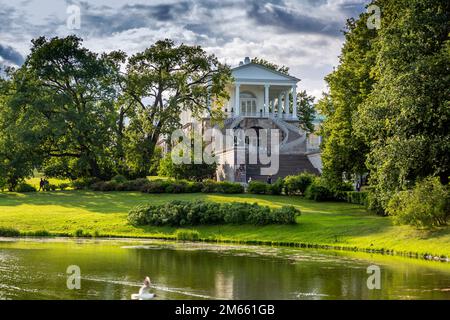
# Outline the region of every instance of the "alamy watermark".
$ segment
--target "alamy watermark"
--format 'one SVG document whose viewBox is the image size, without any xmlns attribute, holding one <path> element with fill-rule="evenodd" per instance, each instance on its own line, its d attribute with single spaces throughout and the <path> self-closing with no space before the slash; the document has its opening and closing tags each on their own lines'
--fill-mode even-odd
<svg viewBox="0 0 450 320">
<path fill-rule="evenodd" d="M 69 30 L 77 30 L 81 28 L 81 10 L 79 6 L 75 5 L 71 5 L 67 7 L 66 12 L 68 16 L 66 21 L 66 25 Z"/>
<path fill-rule="evenodd" d="M 171 143 L 173 147 L 171 154 L 173 164 L 199 164 L 203 163 L 210 164 L 216 163 L 222 165 L 227 164 L 237 166 L 247 164 L 261 165 L 260 172 L 261 175 L 274 175 L 278 173 L 279 167 L 280 141 L 280 133 L 278 129 L 226 129 L 225 132 L 216 128 L 208 128 L 202 136 L 196 135 L 192 137 L 186 135 L 184 131 L 180 129 L 174 131 L 171 135 Z M 231 159 L 224 155 L 231 150 L 233 156 Z"/>
<path fill-rule="evenodd" d="M 66 285 L 69 290 L 72 290 L 77 289 L 77 290 L 81 289 L 81 270 L 79 266 L 75 265 L 69 265 L 67 268 L 66 273 L 68 274 L 67 278 Z"/>
<path fill-rule="evenodd" d="M 381 28 L 381 12 L 380 8 L 376 5 L 369 5 L 367 9 L 367 13 L 371 14 L 370 15 L 367 19 L 367 23 L 366 24 L 369 29 L 377 29 L 377 30 Z"/>
<path fill-rule="evenodd" d="M 375 265 L 370 265 L 367 269 L 367 274 L 371 274 L 370 275 L 367 280 L 367 287 L 369 290 L 380 289 L 381 289 L 381 271 L 379 266 Z"/>
</svg>

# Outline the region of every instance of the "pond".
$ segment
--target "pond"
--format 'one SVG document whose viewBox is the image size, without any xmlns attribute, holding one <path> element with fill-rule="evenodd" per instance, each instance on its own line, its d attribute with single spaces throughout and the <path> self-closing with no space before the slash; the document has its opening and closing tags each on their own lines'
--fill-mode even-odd
<svg viewBox="0 0 450 320">
<path fill-rule="evenodd" d="M 350 252 L 252 246 L 220 245 L 142 240 L 85 240 L 63 239 L 4 239 L 0 239 L 0 299 L 130 299 L 131 294 L 138 292 L 144 276 L 150 276 L 153 284 L 152 291 L 157 295 L 156 299 L 450 299 L 450 264 L 446 263 Z M 81 289 L 67 289 L 67 268 L 71 265 L 79 266 L 81 274 Z M 369 289 L 367 285 L 367 268 L 372 265 L 380 267 L 380 289 Z"/>
</svg>

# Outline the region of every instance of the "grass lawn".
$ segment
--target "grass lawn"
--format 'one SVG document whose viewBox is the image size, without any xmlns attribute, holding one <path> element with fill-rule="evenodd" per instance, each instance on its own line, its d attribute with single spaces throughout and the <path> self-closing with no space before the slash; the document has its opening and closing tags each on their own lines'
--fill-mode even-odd
<svg viewBox="0 0 450 320">
<path fill-rule="evenodd" d="M 129 209 L 138 204 L 146 202 L 159 203 L 175 199 L 200 199 L 223 202 L 234 201 L 257 202 L 261 205 L 276 207 L 289 204 L 301 209 L 302 214 L 298 219 L 298 225 L 274 225 L 261 227 L 246 225 L 198 226 L 191 228 L 198 230 L 203 238 L 242 241 L 253 240 L 306 243 L 339 246 L 380 249 L 450 256 L 450 226 L 433 231 L 419 230 L 409 226 L 393 226 L 389 218 L 368 214 L 362 206 L 345 203 L 320 203 L 303 199 L 299 197 L 253 195 L 161 194 L 145 194 L 137 192 L 56 191 L 20 194 L 4 192 L 0 193 L 0 226 L 16 228 L 22 232 L 44 230 L 54 233 L 66 233 L 73 234 L 76 230 L 81 229 L 92 234 L 97 232 L 101 235 L 139 237 L 170 236 L 177 228 L 165 227 L 134 227 L 127 224 L 127 213 Z"/>
</svg>

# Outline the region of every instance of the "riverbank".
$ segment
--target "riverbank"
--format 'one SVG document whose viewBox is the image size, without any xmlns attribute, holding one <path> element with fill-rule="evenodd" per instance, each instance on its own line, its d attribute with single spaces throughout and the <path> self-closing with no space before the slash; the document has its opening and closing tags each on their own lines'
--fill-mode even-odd
<svg viewBox="0 0 450 320">
<path fill-rule="evenodd" d="M 257 202 L 261 205 L 267 205 L 271 207 L 279 207 L 283 205 L 292 205 L 301 210 L 302 214 L 298 219 L 298 225 L 280 225 L 260 226 L 238 225 L 204 226 L 188 227 L 198 231 L 203 241 L 214 242 L 293 246 L 311 248 L 326 248 L 400 255 L 415 257 L 450 257 L 450 227 L 433 230 L 418 230 L 409 226 L 394 226 L 388 217 L 382 217 L 367 213 L 363 206 L 344 203 L 322 203 L 311 201 L 298 197 L 254 195 L 162 194 L 144 194 L 137 192 L 101 192 L 79 191 L 58 191 L 21 194 L 17 193 L 0 193 L 0 226 L 14 228 L 20 231 L 22 236 L 45 231 L 52 235 L 65 236 L 79 235 L 84 236 L 173 239 L 177 228 L 165 227 L 135 227 L 127 224 L 127 210 L 138 204 L 147 202 L 161 203 L 175 199 L 197 199 L 223 202 L 234 201 Z"/>
</svg>

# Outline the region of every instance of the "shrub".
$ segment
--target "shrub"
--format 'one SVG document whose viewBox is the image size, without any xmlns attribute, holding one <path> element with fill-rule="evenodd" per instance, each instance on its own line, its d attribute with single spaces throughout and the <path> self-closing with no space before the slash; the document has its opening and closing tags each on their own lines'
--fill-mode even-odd
<svg viewBox="0 0 450 320">
<path fill-rule="evenodd" d="M 68 183 L 60 183 L 58 186 L 58 187 L 60 190 L 64 190 L 68 188 L 69 186 L 70 188 L 70 184 Z"/>
<path fill-rule="evenodd" d="M 187 182 L 186 186 L 185 187 L 185 192 L 190 193 L 197 193 L 202 191 L 203 185 L 201 182 Z"/>
<path fill-rule="evenodd" d="M 100 181 L 98 180 L 100 179 L 93 177 L 88 177 L 86 178 L 79 178 L 75 180 L 72 181 L 72 187 L 77 190 L 86 189 L 90 187 L 93 184 Z"/>
<path fill-rule="evenodd" d="M 308 187 L 313 181 L 315 177 L 314 175 L 307 173 L 301 173 L 297 175 L 293 175 L 285 177 L 284 181 L 284 185 L 286 194 L 291 195 L 297 194 L 304 195 L 305 195 L 306 190 Z"/>
<path fill-rule="evenodd" d="M 125 176 L 121 175 L 117 175 L 115 176 L 110 180 L 115 182 L 118 183 L 123 183 L 127 182 L 127 178 Z"/>
<path fill-rule="evenodd" d="M 50 237 L 51 235 L 51 233 L 49 231 L 45 230 L 36 230 L 38 231 L 34 231 L 28 232 L 26 234 L 27 236 L 44 237 Z"/>
<path fill-rule="evenodd" d="M 244 186 L 239 183 L 235 183 L 226 181 L 222 181 L 220 182 L 215 182 L 215 188 L 214 192 L 218 193 L 231 194 L 236 194 L 243 193 L 244 191 Z"/>
<path fill-rule="evenodd" d="M 57 185 L 53 184 L 49 184 L 47 187 L 47 189 L 51 191 L 55 191 L 58 187 Z"/>
<path fill-rule="evenodd" d="M 91 185 L 90 188 L 95 191 L 116 191 L 120 188 L 119 185 L 121 185 L 121 184 L 114 181 L 98 181 L 100 182 L 96 182 Z"/>
<path fill-rule="evenodd" d="M 346 196 L 347 202 L 355 204 L 358 204 L 367 206 L 367 202 L 368 192 L 366 192 L 348 191 L 347 193 L 346 191 Z"/>
<path fill-rule="evenodd" d="M 277 209 L 273 211 L 273 214 L 272 223 L 281 224 L 295 224 L 296 222 L 296 218 L 301 215 L 301 212 L 293 206 L 284 206 L 282 207 Z"/>
<path fill-rule="evenodd" d="M 75 237 L 83 237 L 84 235 L 84 231 L 81 229 L 77 229 L 74 234 Z"/>
<path fill-rule="evenodd" d="M 170 183 L 169 181 L 165 180 L 154 180 L 149 182 L 142 186 L 141 191 L 147 193 L 165 193 L 166 191 L 166 189 Z"/>
<path fill-rule="evenodd" d="M 38 190 L 35 187 L 27 183 L 23 182 L 17 185 L 15 189 L 16 192 L 24 193 L 29 192 L 35 192 Z"/>
<path fill-rule="evenodd" d="M 244 187 L 239 183 L 230 182 L 226 181 L 219 181 L 219 182 L 209 179 L 208 180 L 204 180 L 202 183 L 202 187 L 201 192 L 206 193 L 219 193 L 232 194 L 243 193 L 244 191 Z"/>
<path fill-rule="evenodd" d="M 268 184 L 263 182 L 257 181 L 251 181 L 248 186 L 247 190 L 249 193 L 256 194 L 264 194 L 266 193 L 268 188 L 267 189 Z"/>
<path fill-rule="evenodd" d="M 431 177 L 416 183 L 415 187 L 411 190 L 405 191 L 401 191 L 395 194 L 387 204 L 386 212 L 393 217 L 394 223 L 399 224 L 410 224 L 419 227 L 429 227 L 446 225 L 450 215 L 450 199 L 448 187 L 441 184 L 437 178 Z"/>
<path fill-rule="evenodd" d="M 326 184 L 322 179 L 318 178 L 316 178 L 307 189 L 305 193 L 307 199 L 318 201 L 327 201 L 334 200 L 334 193 Z"/>
<path fill-rule="evenodd" d="M 200 235 L 198 231 L 194 230 L 183 229 L 179 229 L 175 231 L 175 236 L 177 240 L 188 241 L 197 241 L 200 239 Z"/>
<path fill-rule="evenodd" d="M 374 190 L 369 190 L 367 196 L 367 200 L 366 209 L 378 215 L 384 216 L 388 215 L 387 214 L 384 209 L 382 203 L 379 198 L 379 194 L 377 193 L 376 189 L 372 189 Z"/>
<path fill-rule="evenodd" d="M 269 184 L 267 187 L 267 192 L 270 194 L 274 195 L 278 195 L 282 194 L 284 185 L 284 181 L 282 178 L 278 178 L 275 183 Z"/>
<path fill-rule="evenodd" d="M 296 218 L 301 212 L 293 207 L 283 207 L 279 209 L 273 210 L 266 206 L 260 206 L 254 202 L 254 204 L 235 202 L 229 203 L 222 203 L 199 201 L 179 201 L 175 200 L 164 204 L 158 205 L 149 204 L 145 205 L 140 205 L 130 210 L 128 216 L 128 222 L 134 226 L 149 225 L 159 226 L 166 225 L 174 226 L 195 225 L 234 224 L 252 224 L 256 225 L 277 224 L 289 224 L 296 223 Z"/>
<path fill-rule="evenodd" d="M 20 232 L 16 229 L 8 227 L 0 227 L 0 236 L 5 237 L 18 237 L 20 236 Z"/>
</svg>

